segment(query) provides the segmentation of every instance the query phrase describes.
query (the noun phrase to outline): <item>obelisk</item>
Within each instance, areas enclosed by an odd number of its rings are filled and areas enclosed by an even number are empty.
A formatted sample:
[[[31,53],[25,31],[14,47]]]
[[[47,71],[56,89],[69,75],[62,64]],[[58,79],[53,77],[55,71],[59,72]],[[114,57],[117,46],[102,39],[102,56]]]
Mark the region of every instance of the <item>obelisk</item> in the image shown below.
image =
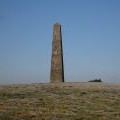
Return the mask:
[[[52,53],[51,64],[50,79],[52,83],[55,83],[64,82],[64,72],[63,57],[63,53],[62,44],[62,40],[61,25],[59,23],[55,23],[53,27],[53,34],[52,49]]]

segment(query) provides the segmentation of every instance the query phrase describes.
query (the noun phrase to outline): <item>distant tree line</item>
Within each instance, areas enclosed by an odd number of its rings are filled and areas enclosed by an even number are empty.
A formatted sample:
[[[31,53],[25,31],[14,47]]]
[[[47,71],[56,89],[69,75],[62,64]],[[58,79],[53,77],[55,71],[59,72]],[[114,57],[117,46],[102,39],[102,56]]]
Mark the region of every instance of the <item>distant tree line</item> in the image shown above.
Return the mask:
[[[102,82],[102,80],[100,79],[94,79],[92,80],[88,81],[90,82]]]

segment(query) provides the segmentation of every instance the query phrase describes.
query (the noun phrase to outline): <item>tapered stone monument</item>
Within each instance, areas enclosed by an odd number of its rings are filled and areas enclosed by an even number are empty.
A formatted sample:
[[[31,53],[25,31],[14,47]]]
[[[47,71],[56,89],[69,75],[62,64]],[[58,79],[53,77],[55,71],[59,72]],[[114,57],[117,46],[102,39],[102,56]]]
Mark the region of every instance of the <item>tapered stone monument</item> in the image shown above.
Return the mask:
[[[63,57],[63,53],[62,44],[62,40],[61,25],[59,23],[55,23],[57,24],[54,24],[53,29],[53,34],[52,49],[52,53],[51,64],[50,79],[52,83],[55,83],[64,82],[64,72]]]

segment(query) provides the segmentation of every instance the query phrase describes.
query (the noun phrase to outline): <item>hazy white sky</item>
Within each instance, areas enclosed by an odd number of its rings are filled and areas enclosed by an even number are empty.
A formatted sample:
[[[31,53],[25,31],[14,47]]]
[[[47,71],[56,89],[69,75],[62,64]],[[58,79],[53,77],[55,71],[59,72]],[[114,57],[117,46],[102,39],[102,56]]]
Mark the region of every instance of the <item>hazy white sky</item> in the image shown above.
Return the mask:
[[[91,79],[100,78],[106,82],[120,82],[120,0],[62,0],[12,0],[0,0],[0,84],[9,83],[17,83],[50,82],[50,74],[51,52],[52,43],[53,23],[59,22],[62,26],[62,30],[64,54],[65,81],[88,81]]]

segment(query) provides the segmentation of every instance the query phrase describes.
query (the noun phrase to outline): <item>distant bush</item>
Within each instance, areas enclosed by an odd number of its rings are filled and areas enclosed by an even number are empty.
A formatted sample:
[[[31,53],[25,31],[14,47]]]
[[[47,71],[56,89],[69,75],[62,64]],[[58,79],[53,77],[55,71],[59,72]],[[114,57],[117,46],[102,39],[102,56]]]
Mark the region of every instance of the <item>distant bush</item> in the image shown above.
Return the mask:
[[[102,80],[100,79],[95,79],[93,80],[88,81],[90,82],[102,82]]]

